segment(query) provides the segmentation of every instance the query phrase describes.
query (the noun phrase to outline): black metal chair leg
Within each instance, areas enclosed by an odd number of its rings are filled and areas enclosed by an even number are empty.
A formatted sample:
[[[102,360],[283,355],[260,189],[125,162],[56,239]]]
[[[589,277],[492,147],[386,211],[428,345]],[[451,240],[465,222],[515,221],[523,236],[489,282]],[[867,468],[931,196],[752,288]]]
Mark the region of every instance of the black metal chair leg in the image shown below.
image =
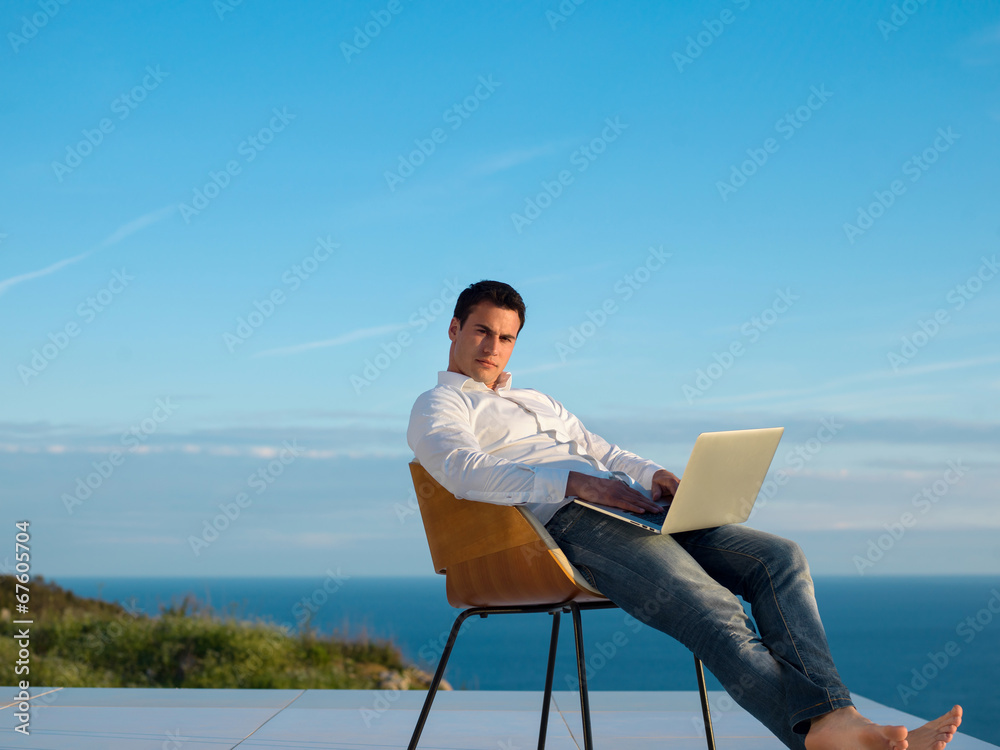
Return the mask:
[[[553,621],[544,693],[538,744],[538,750],[544,750],[551,697],[556,653],[560,620],[560,611],[551,612]]]
[[[408,750],[416,750],[421,735],[461,627],[467,618],[474,615],[485,617],[491,614],[526,613],[548,612],[553,615],[553,627],[551,636],[539,738],[538,750],[544,750],[551,697],[560,618],[560,611],[571,611],[573,620],[583,731],[583,750],[593,750],[593,743],[582,626],[581,610],[617,608],[615,604],[603,601],[554,605],[538,605],[499,607],[473,607],[462,612],[457,616],[431,682],[415,728],[408,746]],[[706,734],[708,750],[716,750],[702,662],[694,656]]]
[[[582,634],[582,624],[579,605],[572,601],[569,605],[573,618],[579,685],[581,708],[581,716],[583,728],[584,750],[593,750],[592,731],[590,717],[589,699],[586,678],[586,666],[584,652],[584,646]]]
[[[460,626],[468,616],[478,613],[477,609],[473,608],[460,613],[453,624],[449,637],[430,685],[417,723],[408,746],[408,750],[416,750],[418,742],[435,697],[456,639]]]
[[[708,750],[716,750],[712,723],[702,662],[696,655],[694,658],[703,716],[707,742]]]

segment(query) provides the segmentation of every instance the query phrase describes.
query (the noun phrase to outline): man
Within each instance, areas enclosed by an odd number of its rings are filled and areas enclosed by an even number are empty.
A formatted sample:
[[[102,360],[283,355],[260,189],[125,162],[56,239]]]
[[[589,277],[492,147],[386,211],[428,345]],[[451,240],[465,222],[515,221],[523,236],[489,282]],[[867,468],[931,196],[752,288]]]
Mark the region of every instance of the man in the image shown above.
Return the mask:
[[[674,474],[593,434],[557,401],[532,389],[514,389],[505,369],[524,321],[525,304],[515,290],[502,282],[480,281],[461,292],[448,332],[451,343],[447,372],[439,373],[438,386],[420,395],[412,410],[407,439],[419,462],[451,493],[468,500],[524,505],[540,519],[568,558],[597,589],[628,613],[679,640],[703,661],[733,697],[790,748],[813,750],[943,750],[962,720],[960,706],[916,730],[873,724],[855,709],[832,661],[816,605],[807,563],[795,543],[738,524],[671,535],[657,535],[571,502],[572,497],[640,512],[658,508],[634,487],[650,489],[653,500],[674,495],[680,481]],[[755,632],[735,594],[749,602],[760,633]]]

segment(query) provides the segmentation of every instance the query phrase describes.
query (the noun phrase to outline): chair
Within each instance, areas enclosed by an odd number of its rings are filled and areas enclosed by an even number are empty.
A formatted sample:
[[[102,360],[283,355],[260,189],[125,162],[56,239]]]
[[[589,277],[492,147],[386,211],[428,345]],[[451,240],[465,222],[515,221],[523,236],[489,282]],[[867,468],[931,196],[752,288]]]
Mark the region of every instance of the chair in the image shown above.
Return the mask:
[[[441,486],[418,462],[412,461],[410,469],[436,573],[446,575],[447,600],[454,607],[463,609],[454,622],[407,749],[415,750],[462,623],[470,616],[547,612],[553,616],[538,745],[538,750],[544,749],[561,612],[570,612],[573,619],[585,750],[593,748],[582,631],[581,610],[617,608],[580,575],[535,516],[524,508],[458,499]],[[708,749],[716,750],[702,664],[698,657],[694,657]]]

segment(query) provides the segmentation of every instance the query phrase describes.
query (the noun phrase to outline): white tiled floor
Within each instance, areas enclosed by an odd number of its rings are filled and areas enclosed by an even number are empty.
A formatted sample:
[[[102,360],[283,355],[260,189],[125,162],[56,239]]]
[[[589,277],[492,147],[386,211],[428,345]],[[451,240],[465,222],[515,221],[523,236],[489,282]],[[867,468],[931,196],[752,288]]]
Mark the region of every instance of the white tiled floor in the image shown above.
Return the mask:
[[[33,690],[30,736],[15,732],[15,706],[0,702],[0,750],[225,750],[230,748],[290,750],[395,750],[406,747],[425,695],[423,691],[408,692],[312,690],[192,690],[76,688],[40,690]],[[536,747],[542,693],[525,691],[451,691],[439,693],[419,743],[421,750],[524,750]],[[593,692],[590,696],[595,747],[605,750],[642,750],[651,749],[702,750],[706,747],[697,692]],[[723,693],[712,694],[713,720],[719,750],[779,750],[783,747],[754,719],[726,699]],[[551,750],[577,750],[582,744],[578,693],[557,691],[553,695],[545,746]],[[875,720],[916,726],[921,720],[855,695],[858,709]],[[966,736],[957,736],[948,750],[989,750],[996,747]],[[0,688],[0,701],[13,697],[14,688]]]

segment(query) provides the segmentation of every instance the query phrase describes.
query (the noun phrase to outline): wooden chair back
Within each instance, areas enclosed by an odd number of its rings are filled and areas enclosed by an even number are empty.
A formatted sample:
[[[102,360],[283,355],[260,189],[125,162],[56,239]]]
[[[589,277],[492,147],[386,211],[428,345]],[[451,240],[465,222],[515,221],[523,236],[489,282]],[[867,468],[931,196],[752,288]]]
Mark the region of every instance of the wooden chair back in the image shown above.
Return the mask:
[[[437,482],[418,462],[412,461],[410,468],[435,571],[446,576],[448,602],[454,607],[530,605],[606,600],[573,567],[545,529],[530,512],[520,507],[458,499]]]

